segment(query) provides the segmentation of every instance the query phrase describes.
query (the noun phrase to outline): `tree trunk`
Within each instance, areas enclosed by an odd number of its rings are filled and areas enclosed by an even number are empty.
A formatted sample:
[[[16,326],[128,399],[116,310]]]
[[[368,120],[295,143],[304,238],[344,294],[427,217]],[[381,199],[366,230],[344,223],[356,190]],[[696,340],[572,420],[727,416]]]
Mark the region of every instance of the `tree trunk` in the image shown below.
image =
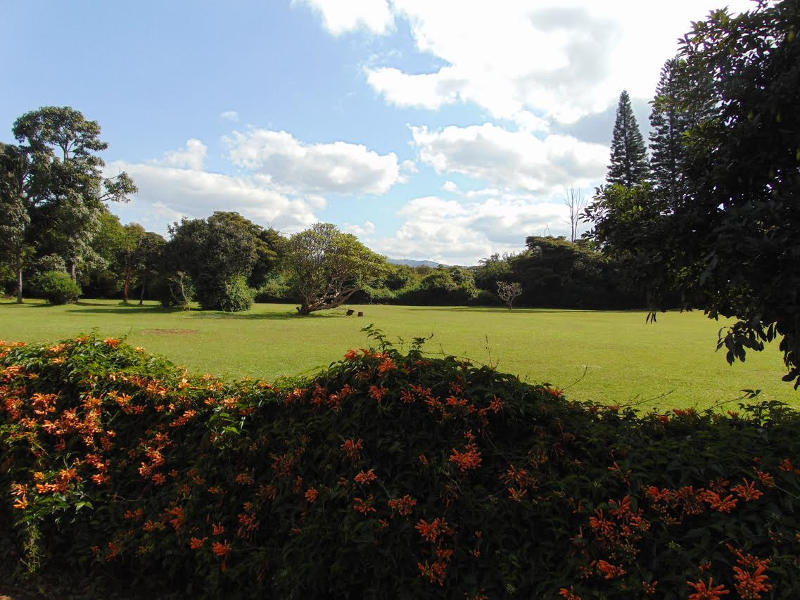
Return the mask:
[[[140,306],[143,305],[144,295],[145,297],[145,292],[146,280],[144,279],[142,280],[141,289],[139,304]]]
[[[129,291],[131,275],[129,267],[125,271],[125,276],[123,288],[123,303],[128,305],[129,297]]]
[[[70,271],[70,275],[73,282],[77,281],[76,280],[76,264],[75,260],[71,260]]]
[[[18,248],[16,255],[17,284],[16,296],[17,296],[16,302],[19,304],[23,303],[22,291],[23,287],[23,283],[22,262],[21,250]]]

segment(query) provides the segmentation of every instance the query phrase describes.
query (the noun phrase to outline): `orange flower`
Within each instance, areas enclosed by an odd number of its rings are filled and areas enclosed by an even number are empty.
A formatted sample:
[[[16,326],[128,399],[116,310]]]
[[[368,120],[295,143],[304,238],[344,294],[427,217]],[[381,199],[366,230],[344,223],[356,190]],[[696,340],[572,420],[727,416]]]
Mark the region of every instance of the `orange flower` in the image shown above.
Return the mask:
[[[225,558],[229,555],[231,551],[231,547],[229,542],[225,541],[224,543],[218,542],[214,542],[212,546],[212,551],[216,556]]]
[[[402,516],[409,516],[417,502],[414,498],[406,494],[401,498],[395,499],[391,499],[388,501],[388,505],[392,510]]]
[[[372,505],[374,501],[374,496],[371,495],[365,500],[359,497],[354,497],[354,505],[353,507],[355,511],[360,513],[366,515],[372,512],[377,512],[375,508]]]
[[[694,592],[689,595],[688,600],[720,600],[721,596],[729,594],[729,590],[725,589],[725,585],[721,584],[716,586],[713,585],[713,578],[709,578],[708,584],[702,581],[695,583],[690,581],[686,581],[688,586],[695,590]]]
[[[354,478],[355,482],[364,485],[368,484],[378,479],[372,468],[367,471],[360,471]]]
[[[305,499],[310,503],[314,503],[317,499],[319,494],[318,490],[314,487],[309,487],[305,493]]]
[[[434,544],[441,535],[448,532],[448,524],[444,518],[437,517],[430,523],[422,519],[415,526],[422,538]]]
[[[755,488],[755,482],[749,481],[744,477],[742,484],[732,487],[731,491],[735,492],[740,498],[746,502],[756,500],[762,496],[763,492]]]
[[[350,439],[346,439],[341,446],[341,449],[350,460],[355,461],[359,459],[361,450],[363,449],[363,440],[359,438],[357,441]]]
[[[559,593],[565,600],[581,600],[581,597],[579,595],[575,594],[572,587],[568,589],[564,588],[560,588]]]
[[[192,537],[190,541],[190,547],[192,550],[196,550],[202,547],[207,540],[207,535],[206,537],[200,538]]]
[[[369,391],[369,396],[379,403],[381,403],[383,399],[386,395],[389,389],[385,387],[379,387],[375,385],[371,385]]]
[[[462,472],[478,468],[482,461],[480,453],[477,448],[476,444],[472,443],[468,443],[464,452],[460,452],[454,448],[449,459],[452,462],[456,463]]]
[[[116,348],[119,344],[121,340],[114,338],[106,338],[104,341],[105,344],[112,348]]]
[[[352,349],[345,354],[345,359],[349,361],[354,359],[358,357],[359,353],[358,350]]]
[[[598,571],[601,571],[604,576],[604,578],[608,580],[625,575],[626,571],[621,565],[617,566],[610,563],[604,560],[599,560],[597,564]]]
[[[212,534],[215,536],[221,535],[224,533],[225,529],[224,525],[220,524],[213,524],[212,527]]]
[[[378,366],[378,372],[382,375],[392,370],[397,369],[397,365],[393,360],[389,358],[385,358]]]

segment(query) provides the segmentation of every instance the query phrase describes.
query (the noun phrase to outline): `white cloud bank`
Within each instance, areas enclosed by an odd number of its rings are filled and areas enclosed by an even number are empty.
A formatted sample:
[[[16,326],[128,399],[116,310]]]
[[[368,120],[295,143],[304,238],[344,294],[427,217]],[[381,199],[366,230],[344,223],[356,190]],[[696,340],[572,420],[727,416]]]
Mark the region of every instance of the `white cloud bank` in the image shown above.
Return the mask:
[[[425,127],[411,127],[412,136],[421,161],[431,165],[439,173],[459,173],[509,189],[549,194],[566,185],[587,186],[603,177],[608,159],[608,147],[582,142],[570,136],[550,135],[542,139],[526,131],[512,132],[492,124],[487,123],[480,126],[459,127],[451,126],[438,131],[432,131]]]
[[[292,4],[303,4],[307,5],[320,14],[325,28],[334,36],[361,29],[377,34],[383,34],[394,28],[394,19],[387,0],[292,0]]]
[[[442,61],[443,67],[428,73],[407,72],[394,65],[371,65],[366,68],[367,82],[392,105],[433,109],[458,102],[472,103],[486,110],[494,118],[512,119],[525,128],[544,129],[549,121],[571,123],[584,116],[597,113],[615,103],[621,90],[626,88],[633,97],[652,98],[662,64],[678,51],[677,39],[687,32],[692,20],[699,20],[722,4],[716,0],[673,0],[654,9],[652,3],[627,0],[505,0],[491,3],[480,0],[393,0],[388,6],[385,0],[334,2],[323,0],[304,0],[321,12],[325,28],[336,36],[361,27],[377,35],[391,32],[396,19],[406,20],[418,50]],[[753,7],[751,0],[730,0],[727,4],[734,13]]]
[[[402,179],[397,157],[394,153],[381,155],[361,145],[342,142],[311,144],[301,142],[285,131],[254,129],[244,133],[235,132],[227,138],[230,149],[229,156],[234,164],[260,174],[276,188],[295,193],[383,194]]]
[[[398,214],[404,221],[394,235],[374,240],[373,249],[391,257],[410,257],[427,258],[447,264],[473,265],[494,253],[517,252],[522,250],[527,235],[563,234],[569,227],[567,209],[563,204],[554,202],[532,202],[530,198],[490,193],[490,197],[482,200],[462,202],[431,196],[416,198],[405,205]]]
[[[360,145],[338,142],[327,144],[305,144],[287,133],[264,130],[253,130],[246,133],[235,132],[227,140],[231,162],[245,171],[238,175],[207,172],[204,167],[208,149],[200,140],[190,138],[182,149],[166,152],[162,158],[140,163],[118,161],[108,164],[106,171],[111,176],[124,170],[133,178],[139,189],[131,205],[116,206],[115,211],[125,220],[134,220],[149,228],[164,232],[165,222],[178,220],[182,217],[205,218],[217,210],[235,211],[260,224],[274,227],[286,233],[292,233],[306,228],[318,220],[315,212],[327,206],[326,194],[383,194],[403,178],[395,154],[380,155]],[[375,226],[368,222],[359,231],[366,232]]]

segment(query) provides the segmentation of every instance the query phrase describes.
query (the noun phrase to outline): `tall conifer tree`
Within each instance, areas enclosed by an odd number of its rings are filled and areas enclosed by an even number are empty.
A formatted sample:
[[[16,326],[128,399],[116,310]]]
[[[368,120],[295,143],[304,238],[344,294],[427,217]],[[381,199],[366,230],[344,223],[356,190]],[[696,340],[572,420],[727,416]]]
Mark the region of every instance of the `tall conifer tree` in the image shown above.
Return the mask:
[[[627,91],[623,91],[620,96],[611,146],[611,159],[606,179],[609,184],[619,184],[630,187],[643,183],[649,178],[649,168],[646,147],[633,112]]]

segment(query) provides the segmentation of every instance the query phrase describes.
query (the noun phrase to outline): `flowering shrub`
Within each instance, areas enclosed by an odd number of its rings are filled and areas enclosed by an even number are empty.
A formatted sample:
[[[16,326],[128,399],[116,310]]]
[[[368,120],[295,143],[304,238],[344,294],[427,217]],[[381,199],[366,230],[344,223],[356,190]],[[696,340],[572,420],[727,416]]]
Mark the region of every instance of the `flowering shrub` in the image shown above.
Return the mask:
[[[800,437],[800,417],[780,405],[764,403],[727,415],[681,411],[642,415],[618,408],[570,402],[559,389],[523,384],[513,377],[454,358],[429,359],[416,346],[403,355],[378,336],[379,348],[348,352],[346,358],[315,378],[274,385],[250,379],[228,384],[211,376],[192,376],[166,361],[114,339],[88,336],[42,346],[0,343],[0,528],[9,533],[0,540],[0,581],[28,582],[47,578],[99,590],[133,589],[142,594],[205,598],[612,598],[795,598],[800,596]]]

